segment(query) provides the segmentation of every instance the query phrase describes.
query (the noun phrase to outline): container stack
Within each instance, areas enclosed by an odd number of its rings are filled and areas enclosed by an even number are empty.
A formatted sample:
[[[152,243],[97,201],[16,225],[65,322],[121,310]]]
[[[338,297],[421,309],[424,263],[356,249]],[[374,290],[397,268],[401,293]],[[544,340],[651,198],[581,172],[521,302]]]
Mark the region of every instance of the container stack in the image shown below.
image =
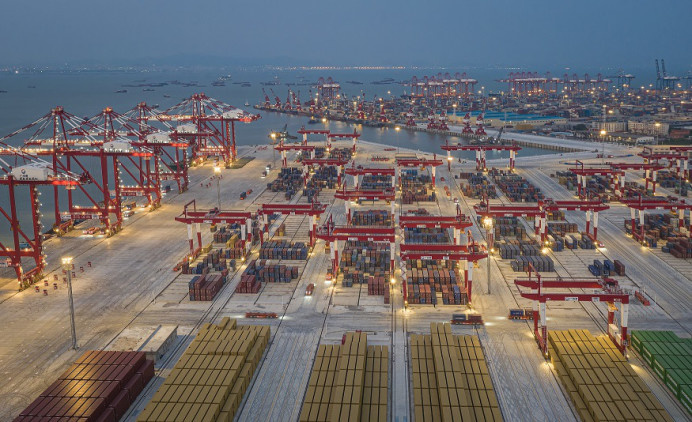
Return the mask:
[[[404,239],[405,243],[410,244],[433,243],[440,244],[451,243],[448,230],[435,228],[404,228]]]
[[[532,265],[534,270],[538,272],[555,272],[553,260],[549,257],[540,255],[542,256],[519,256],[514,260],[510,262],[513,271],[518,272],[528,272],[530,263]]]
[[[370,276],[367,278],[368,288],[368,295],[375,295],[384,296],[384,303],[389,304],[390,295],[389,280],[382,276]]]
[[[540,190],[521,176],[501,170],[493,169],[489,171],[489,173],[493,180],[508,198],[511,202],[537,202],[545,198]]]
[[[553,365],[558,375],[583,421],[611,421],[626,420],[673,421],[659,401],[636,373],[607,336],[594,337],[586,330],[569,330],[567,331],[550,331],[548,338],[548,350]]]
[[[382,277],[388,280],[390,277],[390,262],[391,256],[389,243],[362,241],[346,241],[341,257],[340,264],[340,273],[339,277],[343,287],[351,287],[355,284],[359,284],[366,283],[369,276]]]
[[[243,273],[241,276],[241,280],[236,288],[235,293],[248,293],[255,294],[259,292],[261,288],[261,282],[257,279],[256,274],[249,274]]]
[[[495,188],[485,176],[482,172],[474,173],[467,173],[461,172],[459,177],[463,182],[461,185],[463,195],[469,197],[476,199],[486,198],[491,199],[497,198],[497,193]]]
[[[319,345],[299,419],[300,422],[345,421],[386,421],[388,409],[389,365],[389,350],[387,346],[367,346],[367,334],[349,332],[344,337],[341,345]]]
[[[338,186],[338,169],[334,166],[326,166],[322,167],[319,167],[308,181],[303,191],[303,195],[307,197],[308,202],[312,202],[320,193],[324,189],[336,189]]]
[[[208,274],[194,277],[189,283],[189,297],[190,301],[212,301],[222,288],[225,283],[227,278],[225,274],[211,275]]]
[[[657,247],[658,240],[666,240],[665,244],[661,248],[662,252],[669,253],[677,258],[686,259],[692,258],[692,243],[687,235],[679,230],[679,223],[677,215],[668,214],[646,214],[644,225],[645,241],[649,247]],[[625,218],[624,225],[627,233],[631,233],[631,220]],[[635,224],[635,229],[637,234],[641,233],[641,227],[636,219]],[[689,227],[689,218],[685,218],[683,222],[684,227]]]
[[[154,361],[146,359],[144,352],[87,351],[65,372],[17,417],[15,421],[77,420],[82,421],[118,421],[126,412],[147,384],[154,376]]]
[[[360,183],[360,188],[367,190],[383,190],[392,187],[392,176],[382,175],[364,175]]]
[[[356,226],[373,226],[386,227],[392,225],[392,217],[390,212],[385,210],[368,210],[366,211],[354,211],[352,215],[351,225]]]
[[[680,338],[674,333],[670,331],[646,331],[634,330],[631,337],[631,345],[667,386],[675,396],[686,408],[692,414],[692,357],[692,340],[688,338],[684,339]]]
[[[427,175],[419,175],[418,170],[408,169],[404,169],[401,173],[401,180],[400,180],[402,189],[401,198],[403,204],[412,204],[415,202],[432,202],[436,200],[435,192],[432,189],[432,179]]]
[[[477,336],[468,336],[452,335],[450,324],[431,323],[431,335],[410,334],[414,411],[414,420],[419,421],[491,421],[503,421],[502,416],[482,348]]]
[[[282,168],[279,173],[277,179],[267,184],[267,189],[273,192],[285,192],[285,196],[287,200],[290,200],[303,183],[303,177],[301,168],[291,167],[286,168]]]
[[[259,254],[260,259],[273,259],[296,260],[306,260],[308,252],[307,246],[302,242],[293,243],[285,240],[279,241],[268,241],[263,243],[260,249]]]
[[[142,422],[175,421],[179,420],[200,421],[232,421],[268,343],[270,335],[269,326],[237,326],[236,321],[225,316],[218,325],[205,324],[176,364],[170,374],[139,416],[137,421]]]
[[[202,261],[192,265],[188,262],[184,262],[181,267],[182,274],[203,274],[209,271],[224,271],[228,272],[229,268],[234,271],[235,267],[235,260],[228,262],[227,258],[235,258],[235,249],[217,249],[209,252],[206,256],[202,258]]]

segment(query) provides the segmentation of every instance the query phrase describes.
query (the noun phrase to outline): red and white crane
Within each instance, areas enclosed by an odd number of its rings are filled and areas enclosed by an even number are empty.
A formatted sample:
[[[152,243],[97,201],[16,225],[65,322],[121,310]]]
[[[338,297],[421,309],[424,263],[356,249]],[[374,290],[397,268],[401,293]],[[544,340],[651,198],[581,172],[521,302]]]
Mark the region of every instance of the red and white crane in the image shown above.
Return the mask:
[[[280,152],[282,161],[282,167],[287,167],[287,155],[288,151],[292,151],[309,152],[312,159],[315,155],[315,145],[299,144],[284,144],[282,140],[279,144],[274,146],[275,150]]]
[[[357,187],[360,185],[359,181],[359,177],[364,175],[385,176],[391,176],[392,180],[392,188],[396,188],[396,175],[397,171],[393,168],[366,168],[361,166],[355,167],[355,161],[351,167],[346,167],[344,173],[353,177],[353,185]]]
[[[123,218],[122,201],[123,173],[130,175],[136,184],[139,178],[144,186],[151,185],[152,172],[146,173],[144,166],[138,167],[134,159],[152,160],[153,152],[145,148],[138,148],[132,145],[131,141],[121,136],[128,133],[114,130],[114,118],[121,117],[111,109],[107,108],[93,120],[101,125],[75,116],[67,112],[61,107],[56,107],[40,119],[41,123],[31,137],[24,141],[24,150],[39,156],[50,157],[54,170],[61,170],[71,172],[75,170],[81,174],[80,179],[82,183],[67,192],[67,212],[60,212],[60,200],[58,190],[54,188],[54,206],[56,225],[63,221],[67,223],[74,220],[99,219],[103,225],[103,232],[109,236],[119,231],[122,227]],[[98,161],[100,167],[98,173],[91,174],[89,164]],[[125,165],[128,158],[137,169],[133,171],[140,174],[136,175]],[[86,201],[88,205],[76,204]]]
[[[515,284],[519,289],[519,294],[524,298],[532,300],[533,308],[534,334],[540,349],[547,357],[547,342],[548,336],[546,318],[546,303],[558,301],[573,301],[597,303],[606,302],[608,306],[608,335],[619,350],[625,355],[628,342],[628,333],[629,295],[618,291],[610,291],[606,290],[603,282],[599,279],[543,279],[537,271],[534,278],[531,271],[532,267],[530,264],[528,279],[515,279]],[[616,303],[620,303],[620,328],[616,324],[615,312],[617,312]],[[546,292],[547,289],[563,289],[559,292]],[[563,291],[565,289],[581,289],[581,292]],[[530,291],[521,290],[522,286]]]
[[[390,188],[382,190],[347,189],[344,185],[341,189],[336,191],[334,195],[334,199],[340,199],[344,200],[346,214],[348,223],[350,224],[351,218],[350,202],[353,201],[363,200],[368,201],[387,201],[391,206],[391,212],[393,216],[394,214],[396,194],[394,188]]]
[[[491,218],[500,217],[534,217],[534,225],[535,235],[540,237],[541,243],[545,242],[547,225],[546,220],[547,212],[559,210],[573,211],[577,210],[586,212],[586,224],[585,231],[587,235],[592,236],[594,241],[597,241],[598,225],[598,220],[599,212],[609,209],[609,206],[597,201],[554,201],[550,198],[543,201],[539,201],[536,205],[491,205],[486,201],[474,206],[474,209],[478,215]],[[590,233],[592,213],[594,225],[593,235]]]
[[[484,116],[485,112],[481,112],[476,118],[476,127],[475,135],[482,136],[488,135],[487,134],[484,129]]]
[[[260,235],[260,242],[264,242],[264,233],[268,233],[269,226],[268,221],[269,215],[278,214],[285,216],[298,215],[309,216],[311,220],[309,230],[310,246],[313,247],[315,242],[315,235],[317,223],[321,215],[325,212],[327,205],[316,202],[309,204],[262,204],[257,211],[258,216],[260,217],[263,225]]]
[[[220,210],[215,207],[205,211],[197,210],[196,205],[196,200],[193,199],[185,205],[182,213],[174,219],[187,225],[188,238],[190,249],[190,253],[187,259],[193,259],[198,255],[202,248],[201,224],[239,224],[241,229],[241,245],[245,250],[245,255],[249,251],[252,241],[252,222],[255,217],[250,211],[242,211]],[[194,240],[192,224],[195,224],[195,228],[198,247],[194,248]]]
[[[456,244],[408,244],[402,243],[400,246],[400,255],[402,260],[443,260],[460,261],[461,265],[460,269],[464,271],[464,280],[469,302],[471,302],[472,294],[473,264],[482,259],[487,259],[488,255],[487,251],[483,251],[476,245],[469,246]],[[406,284],[403,283],[404,302],[407,303],[407,291]]]
[[[308,145],[308,135],[325,135],[324,143],[325,141],[325,147],[329,147],[329,137],[330,131],[322,129],[306,129],[305,127],[301,127],[297,132],[298,134],[302,135],[302,145]]]
[[[587,178],[590,176],[605,176],[609,178],[609,184],[614,191],[616,190],[616,186],[614,183],[614,177],[624,177],[624,171],[616,168],[608,167],[600,167],[586,168],[581,160],[576,160],[576,163],[579,167],[568,169],[577,176],[577,181],[578,195],[581,199],[585,197],[586,193]]]
[[[408,112],[406,114],[406,119],[405,126],[410,127],[416,127],[417,125],[414,118],[415,116],[411,107]]]
[[[436,167],[443,164],[442,160],[436,159],[436,154],[434,154],[433,159],[423,158],[396,158],[397,170],[397,180],[401,180],[400,177],[401,167],[421,167],[422,169],[426,167],[431,167],[432,183],[433,187],[435,186],[436,178]]]
[[[451,170],[451,163],[453,160],[451,153],[453,151],[475,151],[476,157],[476,171],[483,171],[487,170],[486,157],[486,151],[509,151],[509,170],[514,171],[517,152],[521,150],[521,147],[513,145],[471,145],[451,144],[450,145],[448,139],[445,144],[441,146],[441,149],[447,151],[448,170]]]
[[[328,133],[327,138],[328,143],[328,147],[331,147],[331,141],[338,139],[352,139],[352,153],[355,154],[356,152],[356,144],[358,139],[360,138],[361,134],[354,129],[353,133]]]
[[[41,277],[46,264],[44,249],[39,196],[39,186],[53,186],[55,190],[62,188],[72,189],[80,184],[79,177],[71,172],[55,168],[51,163],[29,154],[7,144],[0,140],[0,186],[7,188],[8,209],[0,205],[0,216],[10,227],[12,238],[8,245],[0,240],[0,255],[3,259],[0,266],[10,267],[14,269],[19,285],[19,289],[23,289]],[[33,269],[24,270],[23,258],[30,258],[33,262]],[[22,226],[21,222],[26,220],[27,211],[30,219],[30,230],[25,230]],[[24,186],[28,187],[28,198],[22,198],[20,188]],[[19,204],[28,199],[29,207],[24,207]]]
[[[136,122],[137,133],[139,134],[139,140],[132,142],[133,146],[148,148],[154,152],[154,161],[150,164],[157,172],[159,182],[171,180],[175,181],[178,187],[178,192],[182,193],[188,189],[189,182],[187,157],[190,143],[184,135],[178,136],[177,130],[165,118],[159,120],[160,112],[142,102],[124,114],[130,121]],[[153,125],[157,123],[159,127]]]
[[[471,112],[467,112],[462,120],[464,126],[462,130],[462,134],[469,135],[473,135],[473,130],[471,127],[470,118],[471,120],[470,113]]]
[[[612,169],[623,171],[620,173],[613,173],[615,188],[615,194],[619,196],[623,194],[625,189],[625,170],[637,170],[644,171],[645,185],[645,189],[649,189],[649,183],[651,180],[652,186],[652,191],[655,195],[656,189],[657,172],[663,169],[664,165],[656,164],[632,163],[608,163]]]
[[[334,224],[332,215],[331,214],[325,224],[316,230],[316,237],[330,243],[330,251],[332,263],[332,271],[333,277],[337,276],[339,264],[339,241],[355,241],[388,242],[390,245],[390,271],[394,271],[395,247],[395,227],[390,227],[338,226]]]
[[[192,149],[192,159],[205,158],[218,155],[227,167],[237,158],[237,154],[235,130],[235,122],[241,122],[248,123],[260,119],[259,115],[250,113],[212,98],[203,93],[193,95],[178,104],[171,107],[163,112],[167,120],[179,123],[177,136],[185,135],[191,139]],[[160,120],[165,119],[161,115]]]
[[[402,229],[409,228],[426,228],[449,229],[453,229],[453,237],[455,246],[464,243],[468,247],[470,240],[467,236],[466,242],[462,242],[461,236],[465,230],[473,225],[472,221],[458,210],[457,216],[443,216],[421,215],[403,215],[399,216],[399,225]]]
[[[692,210],[692,204],[689,204],[684,201],[679,201],[673,202],[664,200],[646,199],[640,196],[637,198],[620,200],[622,203],[630,208],[631,226],[633,237],[640,241],[644,241],[645,212],[649,210],[677,210],[679,222],[678,225],[680,228],[684,227],[685,210]],[[635,220],[635,210],[639,210],[640,232],[641,233],[637,234]],[[688,231],[688,236],[692,238],[692,220]],[[690,211],[690,218],[692,219],[692,211]]]

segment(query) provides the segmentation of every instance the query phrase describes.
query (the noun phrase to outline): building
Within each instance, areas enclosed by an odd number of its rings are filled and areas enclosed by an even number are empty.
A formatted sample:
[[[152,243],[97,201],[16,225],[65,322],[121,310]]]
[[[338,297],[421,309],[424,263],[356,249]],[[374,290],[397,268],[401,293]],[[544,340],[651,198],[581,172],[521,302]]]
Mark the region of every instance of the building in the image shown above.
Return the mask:
[[[591,123],[591,128],[599,132],[602,130],[604,130],[609,133],[618,132],[626,132],[628,127],[628,122],[624,121],[605,121],[607,122],[599,121],[595,121]]]
[[[643,121],[629,120],[627,123],[628,130],[633,133],[652,135],[661,136],[667,136],[669,131],[669,125],[668,123],[652,121]]]

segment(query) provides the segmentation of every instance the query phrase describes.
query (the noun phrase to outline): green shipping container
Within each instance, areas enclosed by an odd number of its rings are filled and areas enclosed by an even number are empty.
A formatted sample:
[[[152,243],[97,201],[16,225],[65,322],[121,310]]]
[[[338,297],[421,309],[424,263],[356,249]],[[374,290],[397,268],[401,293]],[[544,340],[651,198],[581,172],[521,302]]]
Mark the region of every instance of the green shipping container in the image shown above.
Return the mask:
[[[692,413],[692,386],[687,385],[682,387],[679,395],[678,398],[683,405],[687,408],[688,412]]]

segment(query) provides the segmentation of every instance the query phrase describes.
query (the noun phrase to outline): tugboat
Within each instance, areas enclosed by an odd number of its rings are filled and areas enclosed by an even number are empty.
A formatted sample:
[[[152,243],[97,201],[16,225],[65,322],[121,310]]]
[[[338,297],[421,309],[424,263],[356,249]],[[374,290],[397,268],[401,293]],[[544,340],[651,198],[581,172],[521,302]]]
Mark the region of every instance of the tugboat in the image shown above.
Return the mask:
[[[250,107],[250,103],[248,101],[247,99],[244,105],[244,106],[249,107]]]
[[[310,120],[308,120],[308,124],[315,124],[319,123],[319,121],[315,116],[311,116]]]

